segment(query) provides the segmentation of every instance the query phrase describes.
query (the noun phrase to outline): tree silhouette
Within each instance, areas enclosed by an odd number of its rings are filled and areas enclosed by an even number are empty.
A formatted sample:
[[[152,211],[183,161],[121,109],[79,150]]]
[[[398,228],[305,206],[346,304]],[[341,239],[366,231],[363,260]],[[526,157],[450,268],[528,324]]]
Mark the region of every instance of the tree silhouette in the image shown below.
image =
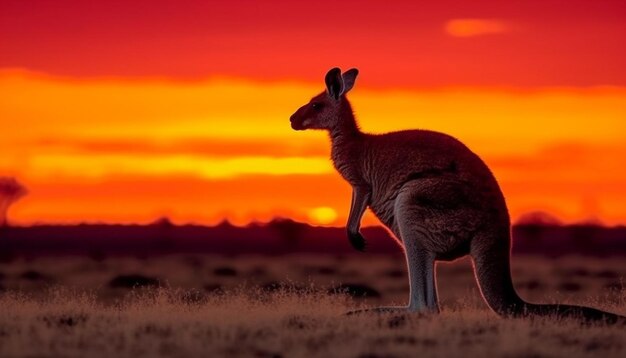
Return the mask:
[[[7,213],[10,206],[22,197],[28,193],[27,189],[14,178],[10,177],[0,177],[0,228],[8,225],[7,217]]]

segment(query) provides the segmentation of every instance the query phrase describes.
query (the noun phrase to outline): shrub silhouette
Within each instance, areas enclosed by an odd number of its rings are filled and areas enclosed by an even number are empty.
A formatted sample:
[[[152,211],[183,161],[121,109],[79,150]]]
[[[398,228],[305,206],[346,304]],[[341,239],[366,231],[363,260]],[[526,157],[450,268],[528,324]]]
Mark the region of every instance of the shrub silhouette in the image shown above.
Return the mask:
[[[124,288],[147,287],[159,287],[159,280],[155,278],[145,276],[137,274],[131,274],[127,275],[121,275],[114,277],[109,283],[110,288]]]
[[[51,279],[46,275],[37,271],[31,270],[27,270],[20,275],[20,278],[30,281],[43,281]]]
[[[341,284],[331,288],[328,291],[329,294],[345,294],[354,297],[364,297],[377,298],[381,297],[380,292],[373,288],[365,284],[351,283],[346,284]]]
[[[231,267],[225,266],[221,267],[218,267],[214,269],[213,273],[217,276],[231,276],[229,277],[237,276],[238,274],[237,270]]]

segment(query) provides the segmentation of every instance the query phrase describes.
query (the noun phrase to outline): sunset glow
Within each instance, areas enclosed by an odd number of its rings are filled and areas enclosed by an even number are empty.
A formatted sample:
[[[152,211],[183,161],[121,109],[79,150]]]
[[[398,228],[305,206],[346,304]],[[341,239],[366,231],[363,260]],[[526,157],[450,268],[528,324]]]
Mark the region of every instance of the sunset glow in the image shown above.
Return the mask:
[[[120,5],[80,11],[80,2],[69,2],[77,8],[41,4],[42,9],[30,9],[21,2],[2,3],[0,13],[0,176],[13,176],[25,184],[30,193],[9,211],[11,221],[22,224],[41,222],[149,222],[166,215],[176,222],[217,223],[225,219],[240,225],[285,216],[319,225],[344,225],[350,204],[350,188],[332,168],[328,139],[323,132],[294,132],[289,125],[289,115],[323,89],[324,72],[332,66],[359,67],[362,73],[349,97],[363,131],[375,133],[415,128],[443,131],[460,139],[488,163],[501,184],[514,220],[527,212],[546,211],[567,222],[597,220],[609,224],[626,224],[626,50],[620,45],[626,26],[612,15],[624,6],[618,1],[589,5],[595,20],[579,15],[563,20],[556,9],[548,10],[540,18],[528,4],[515,14],[488,1],[477,1],[473,11],[449,11],[437,4],[424,5],[434,20],[413,21],[424,14],[385,9],[380,31],[373,32],[366,25],[379,8],[367,2],[355,4],[354,17],[345,21],[352,40],[342,48],[346,33],[332,35],[323,23],[302,22],[302,8],[281,1],[268,4],[287,24],[262,18],[254,4],[243,1],[237,17],[233,5],[218,1],[212,9],[196,1],[188,10],[176,8],[169,18],[154,11],[135,24],[123,18],[113,21]],[[102,27],[84,27],[96,42],[71,31],[72,26],[81,26],[90,17]],[[225,16],[214,21],[245,21],[240,26],[220,27],[211,21],[217,12]],[[586,37],[570,36],[572,27],[582,24]],[[163,21],[169,32],[159,33],[158,22]],[[518,44],[526,51],[510,57]],[[346,13],[349,9],[339,3],[335,11]],[[144,8],[128,4],[130,14]],[[369,213],[364,223],[378,224]],[[55,50],[67,49],[62,60]],[[14,16],[26,16],[17,24]],[[40,38],[45,31],[47,46]],[[31,23],[30,31],[20,31]]]
[[[337,213],[334,208],[326,207],[319,207],[309,210],[309,219],[315,224],[327,225],[334,223],[337,218]]]
[[[502,22],[497,20],[477,19],[455,19],[447,22],[445,28],[450,35],[460,37],[468,37],[489,34],[501,33],[510,30],[510,26],[508,26]]]

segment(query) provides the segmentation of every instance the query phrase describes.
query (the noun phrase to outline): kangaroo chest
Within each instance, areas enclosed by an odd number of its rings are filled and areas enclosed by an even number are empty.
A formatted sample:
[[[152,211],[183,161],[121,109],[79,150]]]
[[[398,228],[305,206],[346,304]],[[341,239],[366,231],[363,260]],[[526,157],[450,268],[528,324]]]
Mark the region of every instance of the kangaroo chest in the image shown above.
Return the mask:
[[[362,166],[363,153],[359,144],[359,143],[348,142],[348,139],[338,138],[333,141],[333,145],[331,149],[331,157],[334,167],[345,180],[353,186],[370,186],[363,172],[363,164]]]
[[[331,156],[334,166],[341,176],[353,187],[364,186],[368,188],[371,194],[369,207],[379,220],[392,229],[394,220],[393,215],[393,202],[394,192],[388,188],[390,172],[372,170],[375,165],[367,155],[366,148],[351,147],[332,147]],[[391,171],[395,168],[389,168]]]

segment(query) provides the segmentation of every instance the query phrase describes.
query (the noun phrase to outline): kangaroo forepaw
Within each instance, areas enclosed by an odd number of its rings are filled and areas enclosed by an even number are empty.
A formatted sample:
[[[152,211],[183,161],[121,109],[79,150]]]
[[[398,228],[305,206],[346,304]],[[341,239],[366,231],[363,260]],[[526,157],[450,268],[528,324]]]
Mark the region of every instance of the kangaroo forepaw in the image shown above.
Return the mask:
[[[348,237],[351,244],[355,249],[359,251],[364,252],[366,247],[366,242],[364,237],[358,232],[348,232]]]

